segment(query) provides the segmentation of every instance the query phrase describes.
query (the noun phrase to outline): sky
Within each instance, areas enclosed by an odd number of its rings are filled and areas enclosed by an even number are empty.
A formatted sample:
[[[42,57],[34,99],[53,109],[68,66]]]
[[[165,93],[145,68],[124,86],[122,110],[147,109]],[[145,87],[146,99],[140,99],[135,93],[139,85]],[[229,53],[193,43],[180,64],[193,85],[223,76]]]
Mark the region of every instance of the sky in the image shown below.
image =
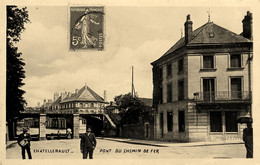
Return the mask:
[[[151,6],[105,6],[105,30],[104,45],[105,49],[101,51],[88,50],[84,51],[69,51],[69,23],[68,6],[27,6],[31,23],[26,24],[26,30],[22,33],[20,42],[17,45],[21,52],[26,64],[25,68],[26,76],[22,89],[26,91],[25,98],[29,106],[36,106],[39,101],[42,105],[44,99],[53,99],[53,92],[73,92],[77,89],[82,88],[85,84],[102,97],[105,89],[107,92],[107,100],[111,102],[116,95],[125,94],[131,91],[131,66],[134,66],[134,81],[135,89],[139,97],[152,98],[153,87],[152,80],[152,68],[151,63],[161,56],[173,45],[181,38],[181,30],[184,35],[184,24],[187,14],[190,14],[194,30],[208,22],[208,15],[207,11],[211,11],[210,18],[214,23],[238,34],[242,33],[242,20],[250,8],[246,7],[185,7],[163,6],[159,7]]]

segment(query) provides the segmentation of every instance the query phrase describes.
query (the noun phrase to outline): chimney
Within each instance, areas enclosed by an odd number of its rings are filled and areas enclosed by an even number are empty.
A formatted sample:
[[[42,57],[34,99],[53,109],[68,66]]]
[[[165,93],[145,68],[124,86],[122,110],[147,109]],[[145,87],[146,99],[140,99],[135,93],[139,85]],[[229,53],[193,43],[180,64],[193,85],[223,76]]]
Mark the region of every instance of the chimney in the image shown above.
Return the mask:
[[[104,90],[104,102],[107,102],[107,92],[108,91]]]
[[[58,93],[54,93],[53,101],[55,101],[59,98],[59,94]]]
[[[48,99],[48,103],[51,103],[53,101],[50,99]]]
[[[243,25],[243,37],[247,38],[251,40],[252,40],[252,13],[249,12],[251,11],[247,11],[247,14],[242,21]]]
[[[190,40],[191,42],[192,36],[192,25],[193,23],[190,19],[190,14],[188,14],[186,20],[185,25],[184,23],[185,29],[185,44],[187,44]]]
[[[63,101],[67,94],[65,93],[61,93],[61,101]]]
[[[78,89],[75,89],[75,94],[78,94]]]
[[[71,92],[68,92],[68,97],[71,97]]]

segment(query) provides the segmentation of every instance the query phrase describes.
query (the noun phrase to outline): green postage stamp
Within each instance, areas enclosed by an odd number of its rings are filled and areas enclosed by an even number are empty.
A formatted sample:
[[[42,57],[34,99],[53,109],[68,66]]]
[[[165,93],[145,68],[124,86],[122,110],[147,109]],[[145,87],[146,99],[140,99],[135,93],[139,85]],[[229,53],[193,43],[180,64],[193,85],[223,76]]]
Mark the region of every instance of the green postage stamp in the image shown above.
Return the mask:
[[[70,50],[103,50],[104,48],[104,7],[102,6],[71,6],[69,7],[70,11],[70,44]]]

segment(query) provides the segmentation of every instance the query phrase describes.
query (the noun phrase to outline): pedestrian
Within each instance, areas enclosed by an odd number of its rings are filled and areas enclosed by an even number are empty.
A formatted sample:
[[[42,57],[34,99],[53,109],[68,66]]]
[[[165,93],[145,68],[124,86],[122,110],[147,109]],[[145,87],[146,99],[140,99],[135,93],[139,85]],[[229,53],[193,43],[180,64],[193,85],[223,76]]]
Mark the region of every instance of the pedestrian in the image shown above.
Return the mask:
[[[67,131],[67,138],[70,139],[71,137],[72,132],[70,128],[68,128]]]
[[[247,123],[247,129],[246,127],[243,131],[243,141],[245,142],[245,146],[247,151],[246,158],[253,158],[253,132],[252,123],[250,122]]]
[[[58,130],[57,135],[58,141],[60,138],[60,131]]]
[[[97,143],[96,140],[95,136],[92,132],[91,134],[91,128],[88,128],[86,133],[82,135],[80,143],[80,148],[81,152],[83,155],[83,159],[87,159],[89,153],[89,159],[93,159],[93,152],[95,148]]]
[[[19,135],[18,140],[18,144],[21,148],[22,152],[22,159],[23,159],[27,158],[25,156],[25,149],[27,152],[29,160],[30,159],[32,159],[30,148],[30,144],[31,138],[30,134],[27,132],[28,130],[27,128],[23,128],[23,133]]]
[[[101,136],[103,140],[104,134],[104,130],[101,130]]]

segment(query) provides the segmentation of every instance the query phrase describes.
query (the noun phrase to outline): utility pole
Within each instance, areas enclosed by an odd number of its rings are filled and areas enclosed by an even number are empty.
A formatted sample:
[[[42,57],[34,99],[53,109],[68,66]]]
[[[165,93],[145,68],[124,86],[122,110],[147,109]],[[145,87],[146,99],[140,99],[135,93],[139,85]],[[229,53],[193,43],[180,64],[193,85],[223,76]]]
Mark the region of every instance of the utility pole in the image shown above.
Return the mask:
[[[132,65],[132,88],[131,93],[134,98],[135,95],[134,82],[134,67]]]

